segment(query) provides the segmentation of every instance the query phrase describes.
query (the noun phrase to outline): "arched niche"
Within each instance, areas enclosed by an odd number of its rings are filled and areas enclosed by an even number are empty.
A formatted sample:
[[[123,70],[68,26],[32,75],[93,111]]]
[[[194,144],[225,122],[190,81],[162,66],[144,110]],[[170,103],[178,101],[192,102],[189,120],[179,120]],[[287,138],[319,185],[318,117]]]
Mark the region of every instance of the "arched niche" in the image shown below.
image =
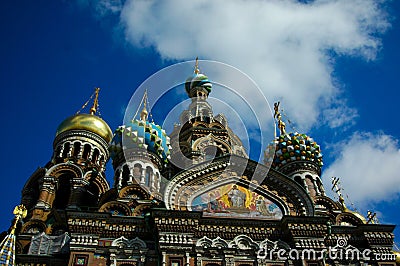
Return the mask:
[[[54,202],[52,203],[53,208],[58,209],[65,209],[68,205],[70,198],[71,194],[72,182],[73,178],[75,177],[73,173],[69,171],[63,171],[57,178],[57,183]]]

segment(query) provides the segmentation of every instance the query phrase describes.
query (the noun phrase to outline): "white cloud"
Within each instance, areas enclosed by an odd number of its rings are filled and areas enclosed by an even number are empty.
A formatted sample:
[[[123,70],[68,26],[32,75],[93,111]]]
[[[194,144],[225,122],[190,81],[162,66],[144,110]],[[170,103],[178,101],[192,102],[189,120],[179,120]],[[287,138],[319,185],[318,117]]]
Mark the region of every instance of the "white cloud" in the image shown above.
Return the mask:
[[[327,189],[331,187],[330,182],[330,177],[335,176],[340,178],[342,186],[350,197],[357,207],[364,208],[368,205],[381,201],[390,201],[399,197],[400,193],[400,184],[399,180],[400,166],[400,151],[398,143],[393,137],[382,133],[373,134],[371,133],[361,133],[357,132],[349,139],[338,144],[334,149],[334,153],[337,154],[336,159],[324,172],[323,177],[324,182]]]
[[[96,1],[90,0],[77,0],[78,7],[79,6],[85,8],[89,7],[94,9],[94,10],[98,16],[102,17],[111,14],[115,14],[121,12],[123,5],[123,0],[94,0]]]
[[[328,124],[330,128],[337,128],[342,127],[342,130],[344,130],[351,126],[355,125],[357,119],[359,115],[356,109],[348,107],[343,100],[338,100],[335,105],[334,103],[330,108],[323,110],[322,114],[324,118],[324,122]]]
[[[203,0],[199,1],[176,0],[172,1],[149,1],[131,0],[124,3],[121,14],[121,21],[124,26],[126,39],[134,45],[141,47],[154,47],[165,59],[192,59],[197,55],[201,58],[217,60],[231,64],[249,74],[259,85],[270,100],[283,100],[283,105],[293,120],[306,130],[316,122],[323,108],[328,108],[338,95],[339,89],[334,83],[332,77],[333,65],[332,54],[360,56],[367,60],[374,59],[381,42],[376,36],[388,27],[386,16],[380,7],[381,0],[316,0],[306,4],[294,0],[244,1],[240,0],[224,1]],[[348,121],[344,119],[337,119],[331,126],[336,127]],[[219,77],[209,77],[214,80]]]

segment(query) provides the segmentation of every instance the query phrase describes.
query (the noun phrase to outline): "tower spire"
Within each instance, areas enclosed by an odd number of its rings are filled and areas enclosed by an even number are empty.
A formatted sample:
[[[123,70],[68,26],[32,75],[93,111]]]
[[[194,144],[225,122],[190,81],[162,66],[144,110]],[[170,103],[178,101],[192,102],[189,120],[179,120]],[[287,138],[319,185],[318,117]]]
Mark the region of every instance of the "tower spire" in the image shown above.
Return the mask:
[[[93,103],[93,105],[90,110],[90,114],[92,115],[96,114],[98,107],[99,103],[98,105],[98,100],[99,92],[100,88],[96,87],[98,88],[95,88],[95,97]]]
[[[199,74],[200,73],[199,64],[198,57],[196,57],[195,65],[194,72],[195,74]]]
[[[147,105],[147,100],[148,102],[147,95],[147,89],[146,89],[144,94],[143,97],[142,101],[143,103],[143,108],[141,112],[140,119],[143,121],[147,121],[148,116]]]

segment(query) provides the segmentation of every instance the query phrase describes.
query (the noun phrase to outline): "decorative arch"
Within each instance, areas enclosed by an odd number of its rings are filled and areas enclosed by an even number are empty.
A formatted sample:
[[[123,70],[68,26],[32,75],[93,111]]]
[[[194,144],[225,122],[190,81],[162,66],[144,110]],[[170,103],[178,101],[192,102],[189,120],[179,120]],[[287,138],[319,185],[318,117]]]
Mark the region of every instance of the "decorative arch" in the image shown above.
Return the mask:
[[[217,238],[213,239],[209,239],[209,238],[205,236],[197,240],[196,245],[196,246],[206,248],[216,247],[217,248],[228,248],[229,246],[229,244],[223,239],[218,236]]]
[[[45,176],[46,170],[45,168],[38,168],[31,176],[25,184],[23,189],[22,192],[22,198],[21,203],[25,205],[27,208],[29,210],[34,207],[38,200],[40,195],[40,183],[44,176]]]
[[[113,188],[109,190],[102,195],[101,196],[99,203],[100,207],[101,206],[106,203],[109,202],[116,200],[118,197],[118,190],[115,188]]]
[[[134,208],[132,216],[141,216],[143,215],[145,210],[150,209],[151,205],[147,203],[143,204],[141,204],[135,207],[135,210]]]
[[[228,246],[231,248],[234,248],[242,250],[253,250],[258,251],[259,249],[259,245],[249,237],[245,235],[238,235],[230,242]]]
[[[143,189],[140,185],[136,184],[135,184],[124,187],[119,193],[119,198],[123,198],[142,199],[149,199],[150,197],[149,193]]]
[[[43,221],[39,220],[30,220],[22,226],[21,231],[21,233],[32,234],[36,234],[40,233],[45,232],[47,226],[46,225]]]
[[[114,240],[111,245],[114,246],[121,248],[130,248],[140,250],[146,249],[147,247],[146,243],[141,239],[138,237],[134,237],[136,238],[129,240],[123,236],[119,238]]]
[[[271,200],[281,209],[283,215],[294,215],[301,216],[305,215],[312,216],[315,214],[314,203],[312,199],[302,187],[298,183],[284,175],[276,171],[249,159],[230,154],[216,159],[215,161],[199,164],[182,172],[177,175],[169,182],[164,191],[164,200],[167,209],[180,210],[193,210],[191,204],[195,197],[205,193],[219,186],[231,184],[236,184]],[[259,183],[247,178],[252,176],[256,170],[258,176],[263,176]],[[235,174],[238,171],[243,174],[240,177]]]
[[[99,212],[106,212],[110,213],[115,216],[132,216],[132,212],[130,208],[125,204],[121,202],[115,201],[111,201],[113,202],[108,202],[104,204],[100,207]]]
[[[222,154],[232,153],[231,148],[229,144],[216,137],[211,133],[206,136],[200,138],[195,141],[192,146],[192,150],[196,150],[198,151],[205,152],[206,147],[212,146],[216,147],[221,150]]]
[[[329,211],[340,210],[337,205],[337,203],[330,198],[325,196],[317,196],[314,201],[315,205],[320,205],[324,207]]]
[[[218,236],[218,237],[212,240],[212,246],[219,248],[228,248],[228,243],[224,240]]]
[[[103,173],[100,173],[92,171],[88,171],[84,176],[84,179],[96,185],[99,191],[99,195],[103,194],[104,193],[110,189],[108,182],[107,183],[105,176],[104,178]]]
[[[73,164],[69,163],[61,163],[63,164],[59,164],[55,165],[46,171],[46,176],[50,176],[57,177],[63,173],[67,172],[71,172],[76,178],[81,178],[84,176],[81,168]]]
[[[348,212],[342,212],[344,213],[340,213],[336,218],[336,225],[344,225],[355,226],[359,225],[364,224],[363,220],[359,217],[352,213]]]
[[[208,248],[212,247],[212,240],[205,236],[197,240],[196,245],[196,246],[206,248]]]

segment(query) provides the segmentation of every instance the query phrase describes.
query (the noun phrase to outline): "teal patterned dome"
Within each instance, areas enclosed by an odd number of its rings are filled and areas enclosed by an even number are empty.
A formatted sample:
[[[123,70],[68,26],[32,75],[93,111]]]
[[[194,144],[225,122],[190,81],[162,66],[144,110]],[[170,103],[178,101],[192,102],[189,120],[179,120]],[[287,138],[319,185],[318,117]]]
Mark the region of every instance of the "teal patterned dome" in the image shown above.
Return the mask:
[[[162,161],[167,162],[170,157],[170,152],[171,148],[170,143],[170,139],[166,133],[164,129],[157,125],[152,122],[139,120],[133,120],[126,125],[120,126],[115,130],[114,135],[109,148],[112,160],[118,153],[123,152],[123,147],[128,149],[131,148],[143,148],[159,156]]]
[[[272,158],[273,152],[274,155],[271,166],[272,168],[277,169],[288,163],[298,161],[309,161],[314,163],[321,167],[323,166],[322,154],[319,145],[310,137],[305,134],[300,134],[296,132],[294,133],[284,134],[280,136],[272,143],[267,147],[266,154],[266,163],[268,163],[268,158]]]
[[[202,87],[206,89],[209,94],[211,91],[212,85],[210,81],[206,75],[199,73],[194,73],[193,75],[186,80],[185,85],[186,92],[190,95],[190,92],[192,88],[198,87]]]

